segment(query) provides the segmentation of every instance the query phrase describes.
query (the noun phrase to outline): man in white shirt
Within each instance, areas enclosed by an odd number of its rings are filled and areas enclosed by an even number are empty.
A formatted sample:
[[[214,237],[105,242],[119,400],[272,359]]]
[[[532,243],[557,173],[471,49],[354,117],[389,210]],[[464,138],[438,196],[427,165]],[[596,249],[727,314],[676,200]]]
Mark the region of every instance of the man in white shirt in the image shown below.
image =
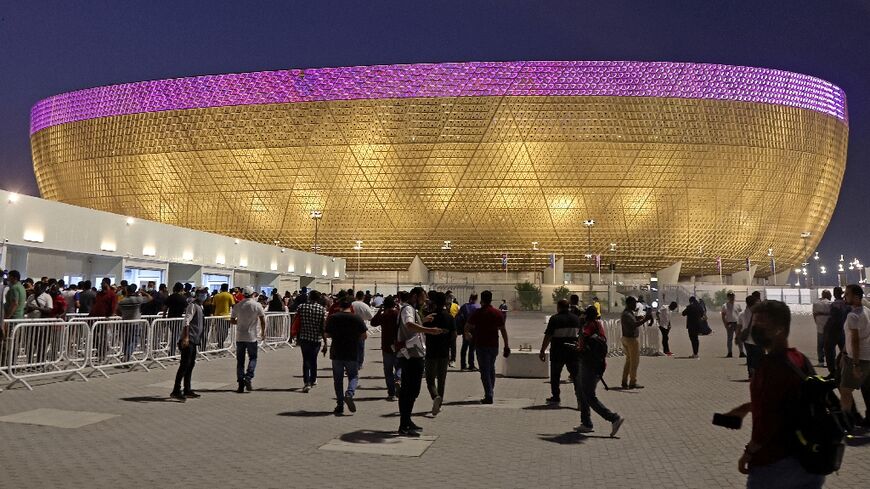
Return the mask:
[[[742,310],[741,306],[735,302],[735,294],[731,291],[727,291],[727,302],[721,307],[721,315],[723,323],[726,329],[727,353],[726,357],[730,359],[733,355],[733,346],[735,331],[738,331],[738,322],[740,314]],[[738,344],[739,357],[744,359],[745,355],[742,344]]]
[[[863,291],[859,285],[851,284],[846,287],[844,301],[853,308],[849,313],[845,322],[846,338],[846,353],[841,357],[840,372],[841,377],[840,394],[843,412],[852,413],[854,405],[852,394],[853,390],[860,389],[866,392],[870,387],[870,309],[862,305]]]
[[[662,339],[662,346],[664,350],[664,354],[668,356],[673,356],[673,354],[670,350],[669,345],[669,335],[671,328],[671,313],[678,308],[678,304],[674,301],[669,304],[665,304],[663,299],[662,305],[658,311],[658,321]]]
[[[363,321],[368,329],[370,320],[374,317],[376,311],[364,302],[365,294],[363,291],[357,291],[355,295],[355,300],[351,305],[354,314]],[[359,341],[358,356],[358,368],[360,371],[363,367],[365,354],[365,340],[368,335],[363,335]]]
[[[828,290],[823,290],[821,294],[821,299],[812,305],[812,314],[817,330],[817,351],[818,363],[820,366],[825,365],[825,335],[824,337],[825,327],[831,316],[831,292]]]
[[[252,390],[252,380],[254,376],[258,354],[258,346],[257,325],[261,326],[259,340],[264,342],[265,336],[265,311],[258,301],[253,287],[248,286],[243,289],[244,300],[236,304],[232,309],[230,323],[236,326],[236,341],[238,393]],[[245,359],[246,353],[249,358],[247,370],[245,368]]]

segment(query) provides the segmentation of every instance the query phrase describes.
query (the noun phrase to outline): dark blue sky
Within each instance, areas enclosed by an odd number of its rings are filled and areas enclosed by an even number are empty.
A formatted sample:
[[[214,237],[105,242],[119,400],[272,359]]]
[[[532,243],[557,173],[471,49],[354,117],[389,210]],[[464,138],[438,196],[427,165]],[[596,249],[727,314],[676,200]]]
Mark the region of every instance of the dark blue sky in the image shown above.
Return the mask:
[[[291,68],[424,62],[506,60],[637,60],[708,62],[778,68],[818,76],[839,85],[847,92],[851,125],[847,171],[838,205],[820,249],[827,262],[839,252],[870,262],[870,229],[865,218],[870,172],[867,163],[870,146],[870,3],[864,0],[692,1],[534,1],[318,1],[107,1],[57,2],[0,0],[0,188],[38,194],[32,171],[28,131],[30,107],[40,98],[71,90],[107,84],[203,74]]]

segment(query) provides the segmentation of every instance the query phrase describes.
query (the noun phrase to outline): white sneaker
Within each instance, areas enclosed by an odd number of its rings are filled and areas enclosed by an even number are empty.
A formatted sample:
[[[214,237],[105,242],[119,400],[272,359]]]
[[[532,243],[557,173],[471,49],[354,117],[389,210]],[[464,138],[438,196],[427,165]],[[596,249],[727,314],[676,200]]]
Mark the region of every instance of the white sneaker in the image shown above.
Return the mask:
[[[433,401],[432,411],[431,412],[433,416],[436,416],[440,411],[440,410],[442,403],[442,399],[440,396],[436,396]]]
[[[310,385],[305,385],[302,390],[303,393],[308,393],[310,389]]]

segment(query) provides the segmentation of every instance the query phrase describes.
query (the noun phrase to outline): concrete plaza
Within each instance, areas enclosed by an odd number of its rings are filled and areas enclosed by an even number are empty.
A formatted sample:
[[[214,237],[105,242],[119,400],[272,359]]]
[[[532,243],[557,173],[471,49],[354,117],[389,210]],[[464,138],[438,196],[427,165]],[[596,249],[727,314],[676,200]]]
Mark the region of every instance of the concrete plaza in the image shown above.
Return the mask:
[[[392,435],[398,424],[397,404],[386,402],[377,340],[370,340],[355,413],[336,418],[328,360],[321,360],[319,385],[308,394],[301,393],[301,354],[296,348],[260,354],[254,393],[235,394],[235,359],[226,358],[197,362],[193,386],[203,397],[182,403],[167,399],[175,369],[116,373],[106,380],[39,382],[32,393],[20,387],[0,393],[0,435],[5,447],[0,488],[89,487],[403,487],[511,488],[516,487],[665,487],[718,488],[745,487],[745,477],[737,473],[737,460],[750,435],[748,426],[736,432],[710,425],[712,415],[747,401],[749,396],[743,359],[725,359],[724,329],[714,320],[715,334],[702,339],[700,360],[686,359],[689,343],[680,320],[672,332],[672,348],[677,358],[643,357],[638,380],[647,388],[629,391],[599,389],[601,401],[627,419],[617,439],[608,438],[609,424],[592,414],[597,432],[584,436],[572,432],[579,420],[568,384],[563,385],[563,406],[551,409],[543,404],[550,393],[545,379],[497,379],[495,407],[480,406],[472,401],[482,396],[477,373],[453,371],[448,374],[445,405],[436,419],[427,414],[432,404],[424,387],[415,409],[425,437],[407,442]],[[828,478],[827,488],[866,488],[870,477],[870,444],[858,437],[847,450],[841,472]],[[512,346],[530,342],[537,350],[544,327],[542,314],[510,313],[508,325]],[[792,329],[793,343],[813,359],[815,332],[808,317],[796,317]],[[623,360],[612,358],[604,378],[612,386],[618,386]]]

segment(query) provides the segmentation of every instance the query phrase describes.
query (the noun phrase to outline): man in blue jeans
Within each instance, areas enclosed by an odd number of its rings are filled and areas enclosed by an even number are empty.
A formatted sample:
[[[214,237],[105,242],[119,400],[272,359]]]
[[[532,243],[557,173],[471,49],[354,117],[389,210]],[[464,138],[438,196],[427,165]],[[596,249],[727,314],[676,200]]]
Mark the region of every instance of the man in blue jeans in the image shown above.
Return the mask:
[[[259,323],[260,329],[259,341],[264,341],[265,335],[265,312],[262,306],[256,301],[254,287],[248,286],[243,288],[244,300],[233,306],[230,323],[236,326],[236,344],[238,393],[250,392],[257,362],[258,346],[257,326]],[[247,370],[245,370],[245,358],[246,354],[249,359]]]
[[[492,291],[485,290],[480,294],[481,307],[468,318],[465,331],[465,337],[474,341],[482,384],[484,389],[484,397],[481,401],[482,404],[493,404],[495,377],[495,362],[498,355],[499,345],[498,337],[500,332],[504,342],[503,354],[506,359],[510,354],[510,349],[505,324],[505,315],[500,311],[492,306]]]
[[[367,328],[362,319],[354,314],[350,298],[343,298],[340,304],[340,311],[329,316],[327,320],[325,329],[326,337],[331,338],[330,357],[332,362],[334,386],[337,404],[333,414],[337,416],[343,415],[345,403],[351,413],[356,411],[354,399],[355,391],[358,384],[358,344],[367,338]],[[346,372],[348,379],[348,389],[344,390],[344,376]]]
[[[325,308],[320,304],[321,294],[313,289],[309,294],[307,302],[299,304],[295,310],[300,320],[300,328],[298,334],[297,342],[302,353],[303,361],[303,376],[304,386],[302,392],[306,393],[317,384],[317,357],[321,347],[321,341],[324,337],[324,330],[326,314]]]

